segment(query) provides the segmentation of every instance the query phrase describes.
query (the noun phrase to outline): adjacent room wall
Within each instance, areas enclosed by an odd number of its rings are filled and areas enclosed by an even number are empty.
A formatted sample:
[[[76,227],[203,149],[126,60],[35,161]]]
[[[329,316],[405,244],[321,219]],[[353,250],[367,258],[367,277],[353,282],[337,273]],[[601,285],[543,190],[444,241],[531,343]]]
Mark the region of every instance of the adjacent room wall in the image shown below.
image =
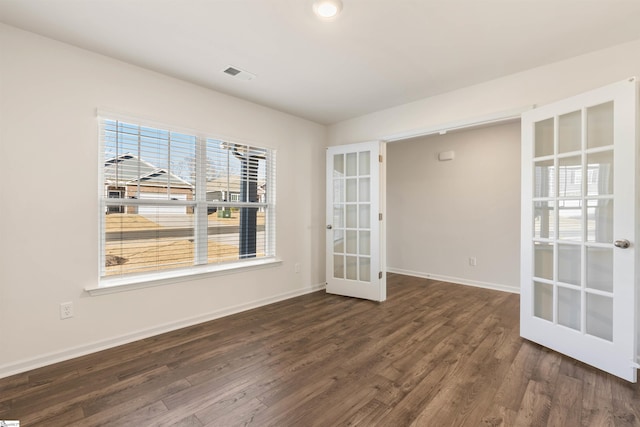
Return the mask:
[[[388,271],[510,291],[519,291],[520,199],[520,122],[433,135],[387,144],[387,265]],[[454,160],[439,161],[438,154],[454,151]],[[468,258],[475,258],[477,266],[471,266]]]
[[[324,283],[324,160],[327,128],[317,124],[4,25],[0,26],[0,245],[0,377],[23,370],[267,302],[308,292]],[[207,132],[214,135],[276,148],[277,152],[277,255],[284,261],[281,265],[254,271],[190,280],[168,285],[98,296],[89,296],[83,288],[96,285],[98,278],[98,125],[95,108],[103,108],[167,124]],[[75,317],[59,321],[59,303],[73,301]],[[295,273],[295,263],[301,264],[301,273]]]

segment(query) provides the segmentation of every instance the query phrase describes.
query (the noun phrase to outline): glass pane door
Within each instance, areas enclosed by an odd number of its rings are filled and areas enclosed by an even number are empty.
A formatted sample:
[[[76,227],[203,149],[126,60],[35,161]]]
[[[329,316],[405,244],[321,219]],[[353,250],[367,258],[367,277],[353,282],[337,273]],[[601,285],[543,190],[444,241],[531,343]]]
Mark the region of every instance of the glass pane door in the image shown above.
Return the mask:
[[[636,173],[636,82],[632,79],[523,113],[522,194],[521,336],[631,381],[636,379],[635,251],[630,241],[635,238],[637,178]]]
[[[377,217],[379,210],[379,142],[333,147],[328,148],[327,167],[327,205],[328,209],[327,220],[327,288],[328,292],[371,299],[380,300],[381,286],[379,254],[379,222]]]

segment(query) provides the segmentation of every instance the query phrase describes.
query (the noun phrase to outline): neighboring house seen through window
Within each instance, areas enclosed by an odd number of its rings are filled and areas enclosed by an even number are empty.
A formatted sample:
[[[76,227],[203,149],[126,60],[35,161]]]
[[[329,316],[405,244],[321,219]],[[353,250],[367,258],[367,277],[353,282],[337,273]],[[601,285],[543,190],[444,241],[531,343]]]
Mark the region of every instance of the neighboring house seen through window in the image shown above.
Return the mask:
[[[239,265],[256,259],[275,257],[275,223],[274,216],[275,152],[265,148],[225,141],[193,133],[177,132],[108,119],[101,119],[102,179],[100,186],[101,202],[103,206],[101,226],[101,278],[105,281],[136,276],[153,278],[166,272],[184,270],[191,274],[199,270],[208,271],[213,266],[225,264]]]

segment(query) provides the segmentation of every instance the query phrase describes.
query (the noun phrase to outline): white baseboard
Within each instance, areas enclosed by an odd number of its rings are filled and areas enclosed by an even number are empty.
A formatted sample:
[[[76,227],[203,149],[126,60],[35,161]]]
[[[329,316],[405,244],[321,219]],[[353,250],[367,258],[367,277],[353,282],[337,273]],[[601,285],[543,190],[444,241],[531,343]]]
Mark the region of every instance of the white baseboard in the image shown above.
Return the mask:
[[[519,294],[520,290],[519,287],[472,280],[427,273],[387,267],[387,272],[423,278],[440,281],[489,289],[513,293]]]
[[[6,377],[49,365],[111,348],[164,333],[231,315],[277,302],[314,292],[325,288],[326,284],[322,283],[287,292],[270,297],[222,309],[209,313],[161,325],[155,327],[137,331],[109,339],[94,342],[78,346],[61,351],[46,354],[33,358],[26,359],[21,361],[0,366],[0,378]]]

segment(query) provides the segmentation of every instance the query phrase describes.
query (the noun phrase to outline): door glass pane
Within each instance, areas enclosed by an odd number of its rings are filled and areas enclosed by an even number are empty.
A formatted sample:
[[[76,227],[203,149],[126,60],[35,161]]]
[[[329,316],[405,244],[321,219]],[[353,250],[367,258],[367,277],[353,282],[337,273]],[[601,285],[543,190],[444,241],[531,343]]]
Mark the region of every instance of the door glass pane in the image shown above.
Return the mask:
[[[344,256],[342,255],[334,255],[334,277],[337,278],[344,278]]]
[[[553,280],[553,246],[552,244],[536,242],[534,245],[534,273],[535,277]]]
[[[553,285],[538,282],[534,282],[534,316],[550,321],[553,321]]]
[[[554,119],[552,118],[535,123],[535,157],[545,156],[554,154]]]
[[[581,136],[582,132],[581,119],[581,111],[576,111],[571,113],[559,116],[558,120],[559,120],[558,152],[563,153],[581,150]]]
[[[333,166],[334,164],[333,175],[335,177],[343,177],[344,175],[344,158],[343,154],[336,154],[334,155],[334,159]]]
[[[357,280],[357,275],[358,271],[357,266],[357,257],[355,256],[346,256],[346,278],[352,280]]]
[[[578,197],[582,196],[582,175],[581,156],[572,156],[570,157],[562,158],[558,160],[559,168],[558,176],[559,186],[558,193],[559,197]]]
[[[344,253],[344,231],[342,230],[334,230],[334,253]]]
[[[580,285],[581,281],[581,245],[568,245],[558,244],[558,281],[569,284]]]
[[[588,200],[587,215],[587,239],[589,242],[608,243],[613,243],[613,200],[604,200]]]
[[[349,228],[357,228],[357,205],[346,205],[346,227]]]
[[[582,241],[583,235],[583,225],[582,202],[581,200],[562,200],[558,202],[558,238],[563,240],[576,241]]]
[[[370,179],[368,178],[360,178],[359,181],[359,201],[362,202],[369,202],[370,200]]]
[[[333,224],[332,224],[334,228],[344,228],[345,223],[344,210],[344,206],[346,205],[338,204],[333,206],[333,210],[334,214],[333,219]]]
[[[364,229],[369,229],[370,227],[370,205],[368,204],[360,204],[358,205],[359,213],[359,228]]]
[[[344,180],[342,179],[334,179],[333,184],[333,200],[335,203],[339,203],[344,202]]]
[[[614,170],[613,157],[613,151],[609,150],[603,152],[587,154],[587,184],[588,196],[603,195],[608,195],[613,194],[613,174]]]
[[[551,201],[545,201],[541,202],[534,202],[534,238],[546,238],[551,239],[555,238],[555,202]]]
[[[613,114],[614,110],[613,101],[602,104],[587,109],[587,147],[590,148],[613,145]]]
[[[353,254],[357,254],[357,231],[347,230],[346,233],[346,253]]]
[[[346,176],[356,176],[357,174],[357,153],[347,153],[346,156]]]
[[[370,263],[370,259],[366,257],[359,257],[359,261],[360,265],[359,264],[360,275],[359,279],[360,281],[369,282],[371,279],[370,275],[371,277],[370,271],[371,267]]]
[[[357,200],[357,178],[351,178],[346,180],[346,201],[349,202],[356,202]]]
[[[581,297],[581,293],[575,290],[561,287],[558,287],[558,323],[576,330],[580,330]]]
[[[586,332],[591,335],[599,337],[612,342],[613,336],[613,302],[612,298],[588,293],[586,297]]]
[[[360,231],[359,234],[360,235],[360,239],[359,254],[364,255],[370,255],[370,232],[368,231]]]
[[[587,287],[590,288],[609,292],[613,292],[613,248],[607,248],[587,247]]]
[[[371,152],[368,151],[364,152],[360,152],[359,155],[359,175],[369,175],[370,173],[370,153]]]
[[[554,161],[552,160],[545,160],[547,161],[536,162],[534,165],[534,189],[533,193],[535,198],[554,197],[556,193],[556,189]]]

